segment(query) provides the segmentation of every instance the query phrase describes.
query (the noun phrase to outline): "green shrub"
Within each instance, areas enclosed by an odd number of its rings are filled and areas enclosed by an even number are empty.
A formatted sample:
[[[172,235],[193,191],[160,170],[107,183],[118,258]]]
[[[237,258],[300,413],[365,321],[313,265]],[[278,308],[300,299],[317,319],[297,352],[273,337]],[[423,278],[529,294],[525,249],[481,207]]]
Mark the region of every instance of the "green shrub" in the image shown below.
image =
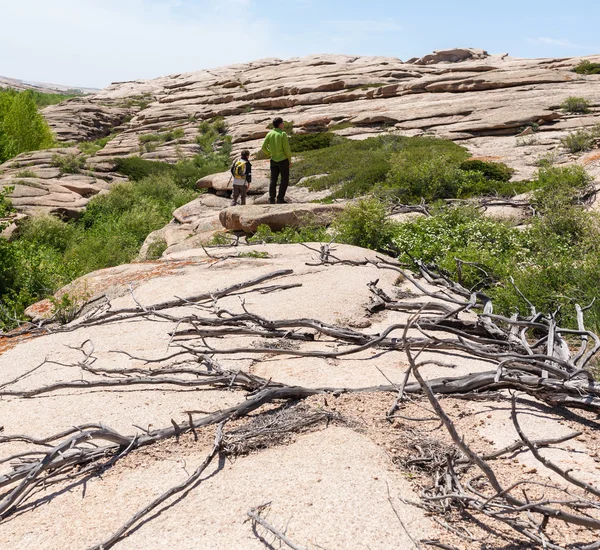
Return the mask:
[[[72,222],[66,223],[53,216],[46,214],[47,215],[32,216],[24,220],[19,227],[19,235],[20,239],[41,248],[46,247],[62,253],[66,251],[79,236],[77,226]]]
[[[51,166],[59,168],[61,173],[75,174],[78,173],[85,168],[85,157],[82,156],[75,153],[59,154],[55,153],[52,157]]]
[[[30,169],[25,169],[18,172],[17,171],[16,177],[23,178],[37,178],[37,173]]]
[[[480,287],[491,284],[503,277],[507,277],[515,264],[526,260],[529,252],[527,235],[509,224],[486,218],[476,207],[443,207],[434,211],[434,216],[420,218],[396,226],[392,240],[393,244],[399,253],[401,261],[412,263],[412,258],[435,264],[458,277],[456,258],[481,265],[487,275],[475,268],[466,266],[462,273],[462,283],[469,287]]]
[[[564,167],[550,167],[542,168],[538,171],[537,178],[537,189],[534,193],[532,203],[540,212],[544,213],[562,206],[569,206],[578,202],[582,196],[590,192],[590,186],[592,179],[582,166],[576,165],[571,165]]]
[[[588,74],[586,75],[595,74],[600,74],[600,63],[593,63],[588,60],[583,60],[572,70],[579,74]]]
[[[105,147],[107,143],[116,137],[116,134],[110,134],[110,135],[97,139],[93,141],[83,142],[78,143],[78,146],[81,152],[89,156],[93,156],[94,155]]]
[[[312,150],[322,149],[331,146],[336,135],[329,132],[317,132],[319,133],[297,134],[293,135],[290,140],[290,148],[293,153],[297,153]]]
[[[483,174],[487,180],[492,180],[502,182],[508,182],[515,171],[503,163],[482,161],[480,160],[470,159],[462,162],[458,167],[462,170],[479,172]]]
[[[240,253],[238,257],[243,258],[265,259],[270,257],[269,253],[265,251],[260,251],[252,250],[254,251]]]
[[[59,324],[66,324],[73,321],[87,298],[69,295],[69,293],[64,293],[58,298],[54,296],[50,296],[49,299],[52,305],[52,315]]]
[[[10,213],[14,212],[9,196],[14,190],[14,186],[6,186],[0,188],[0,218],[7,217]]]
[[[205,120],[201,122],[198,128],[199,132],[195,140],[205,154],[213,153],[218,145],[223,142],[224,136],[226,132],[226,125],[224,120],[222,117],[218,117],[210,120]]]
[[[21,153],[52,147],[54,143],[54,137],[47,123],[39,113],[36,105],[33,92],[29,91],[21,92],[16,92],[12,90],[0,90],[0,163],[1,163]]]
[[[291,227],[287,227],[279,231],[273,231],[266,225],[260,225],[254,235],[247,240],[251,243],[263,243],[261,242],[284,244],[308,242],[329,242],[332,238],[326,233],[326,228],[317,226],[310,226],[298,228]]]
[[[133,107],[142,110],[146,109],[153,100],[153,96],[149,93],[144,93],[146,94],[142,94],[129,97],[122,102],[121,105],[126,108],[131,108]]]
[[[193,189],[198,179],[211,174],[226,171],[230,165],[231,141],[228,135],[223,141],[219,149],[210,153],[200,153],[190,160],[182,160],[175,164],[171,164],[159,161],[153,161],[135,157],[121,158],[116,161],[116,171],[127,176],[130,180],[139,181],[153,175],[170,175],[178,186]]]
[[[152,152],[157,149],[158,145],[180,139],[184,137],[185,133],[182,128],[175,129],[161,133],[140,135],[139,142],[143,151]]]
[[[162,239],[157,239],[152,241],[149,245],[147,251],[146,257],[149,259],[157,259],[161,257],[163,253],[167,250],[168,244],[166,240],[161,238]]]
[[[76,97],[80,97],[84,95],[83,93],[77,90],[69,90],[65,93],[45,93],[31,90],[32,96],[38,108],[42,108],[50,105],[54,105],[62,102],[66,100],[71,99]]]
[[[313,190],[332,189],[332,197],[351,198],[366,194],[379,184],[383,183],[390,168],[389,158],[392,152],[402,146],[401,138],[386,139],[387,135],[362,141],[354,141],[341,138],[341,142],[324,149],[306,151],[298,162],[293,165],[291,175],[291,183],[297,183],[301,178],[316,175],[327,174],[327,176],[307,182],[307,186]]]
[[[561,105],[562,109],[569,113],[588,113],[589,111],[590,103],[586,99],[579,97],[569,96]]]
[[[293,165],[291,179],[294,184],[302,178],[309,178],[315,175],[326,176],[307,180],[304,184],[313,190],[331,189],[331,198],[351,198],[361,196],[373,191],[382,196],[386,196],[402,202],[418,202],[423,199],[430,200],[473,196],[479,194],[513,195],[529,189],[529,182],[508,183],[513,172],[505,164],[476,161],[468,161],[469,153],[463,148],[450,141],[426,137],[412,138],[392,135],[380,136],[362,141],[348,140],[334,135],[331,146],[319,150],[305,151],[298,162]]]
[[[334,222],[333,227],[337,242],[349,244],[375,250],[386,250],[389,246],[393,231],[393,223],[389,220],[386,205],[374,198],[359,200],[356,204],[349,205]]]
[[[561,139],[561,143],[569,152],[574,153],[582,152],[590,150],[593,146],[598,135],[597,129],[589,130],[583,128],[570,133]]]
[[[141,245],[149,233],[166,225],[172,217],[173,210],[192,200],[198,193],[177,186],[171,174],[158,174],[136,182],[128,182],[114,185],[108,194],[93,197],[79,221],[66,223],[50,216],[30,217],[19,227],[19,237],[10,242],[0,238],[0,327],[14,326],[14,318],[22,318],[24,309],[32,303],[51,294],[76,277],[95,270],[132,261],[138,254]]]

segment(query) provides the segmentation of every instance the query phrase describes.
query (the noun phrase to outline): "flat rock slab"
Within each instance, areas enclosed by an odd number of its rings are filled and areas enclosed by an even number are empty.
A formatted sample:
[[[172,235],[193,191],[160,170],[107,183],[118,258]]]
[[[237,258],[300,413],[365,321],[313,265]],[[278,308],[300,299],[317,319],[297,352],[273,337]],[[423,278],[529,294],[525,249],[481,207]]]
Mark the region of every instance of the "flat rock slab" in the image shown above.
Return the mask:
[[[288,227],[303,227],[311,225],[326,226],[330,224],[338,214],[342,212],[345,206],[340,204],[312,204],[287,204],[240,206],[229,207],[221,211],[219,216],[222,226],[229,230],[251,233],[255,232],[260,225],[266,225],[276,231]]]

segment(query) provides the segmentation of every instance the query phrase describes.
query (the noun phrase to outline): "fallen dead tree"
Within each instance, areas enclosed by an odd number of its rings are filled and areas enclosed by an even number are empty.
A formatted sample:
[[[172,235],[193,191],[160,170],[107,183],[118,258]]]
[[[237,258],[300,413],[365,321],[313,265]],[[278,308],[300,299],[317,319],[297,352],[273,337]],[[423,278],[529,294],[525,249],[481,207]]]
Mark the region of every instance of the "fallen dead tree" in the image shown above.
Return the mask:
[[[176,422],[157,430],[143,430],[130,436],[99,424],[88,424],[41,439],[27,434],[0,435],[0,443],[18,441],[30,444],[31,450],[0,459],[12,464],[12,471],[0,478],[0,519],[27,508],[28,499],[41,490],[86,475],[97,475],[136,449],[214,425],[218,425],[247,416],[269,403],[290,404],[314,395],[359,392],[387,392],[396,397],[387,417],[391,419],[410,395],[424,394],[460,451],[446,461],[443,486],[424,496],[420,505],[437,514],[456,504],[508,525],[531,543],[546,548],[563,548],[549,540],[543,531],[550,520],[600,531],[598,488],[575,478],[559,466],[546,463],[568,483],[589,495],[570,495],[562,502],[531,501],[513,496],[522,486],[502,487],[489,463],[498,457],[479,456],[465,442],[441,407],[440,396],[480,397],[509,391],[522,392],[550,405],[600,413],[600,386],[586,368],[600,347],[600,339],[584,325],[585,307],[577,306],[578,330],[559,327],[554,316],[540,313],[531,305],[530,315],[507,317],[495,314],[491,300],[483,293],[470,291],[433,268],[419,263],[418,276],[383,258],[374,264],[377,268],[396,271],[420,292],[420,296],[400,300],[389,296],[374,280],[369,286],[373,297],[367,309],[373,313],[390,310],[406,313],[407,318],[375,334],[310,319],[269,319],[251,312],[242,301],[240,312],[220,307],[220,299],[242,292],[284,291],[289,285],[259,286],[269,280],[290,275],[292,270],[274,272],[220,291],[166,302],[151,307],[140,304],[132,293],[137,306],[120,310],[98,309],[60,330],[76,331],[81,328],[136,319],[169,324],[170,352],[161,357],[143,358],[122,350],[113,350],[129,359],[143,362],[143,366],[108,369],[97,366],[91,341],[81,344],[82,361],[68,365],[77,373],[72,379],[24,390],[12,388],[38,368],[1,386],[0,398],[29,399],[68,388],[79,390],[132,386],[189,387],[245,392],[245,399],[233,407],[211,413],[186,411],[188,422]],[[359,354],[370,349],[405,355],[409,363],[403,383],[361,388],[291,386],[238,370],[225,369],[218,357],[233,358],[264,354],[321,358],[335,358]],[[267,424],[244,427],[241,432],[221,433],[207,459],[187,481],[143,509],[97,549],[108,548],[118,542],[155,509],[175,495],[192,489],[209,463],[220,453],[240,454],[259,447],[251,446],[270,430]],[[443,354],[451,350],[490,364],[490,371],[425,381],[418,368],[436,361],[416,362],[420,352]],[[543,457],[536,450],[555,442],[532,442],[520,431],[521,440],[513,445]],[[338,261],[327,247],[321,254],[321,263],[334,269]],[[256,339],[248,346],[227,346],[229,336]],[[300,424],[278,425],[279,436],[299,430]],[[472,467],[482,472],[466,484],[462,479]],[[306,422],[315,425],[329,420],[326,415]],[[577,546],[589,550],[598,546]]]

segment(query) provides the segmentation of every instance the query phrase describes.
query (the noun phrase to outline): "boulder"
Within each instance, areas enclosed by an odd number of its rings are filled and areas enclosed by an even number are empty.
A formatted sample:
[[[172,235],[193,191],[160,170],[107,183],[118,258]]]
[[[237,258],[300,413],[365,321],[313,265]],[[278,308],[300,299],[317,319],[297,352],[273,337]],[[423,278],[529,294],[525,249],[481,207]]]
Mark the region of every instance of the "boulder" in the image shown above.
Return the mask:
[[[221,211],[219,217],[221,223],[226,229],[234,231],[243,231],[249,233],[254,233],[260,225],[266,225],[276,231],[288,227],[303,227],[311,225],[328,226],[340,212],[344,210],[345,205],[339,204],[268,204],[270,205],[233,206]]]
[[[408,60],[407,63],[411,63],[417,65],[428,65],[440,63],[454,63],[473,59],[480,60],[489,57],[489,54],[485,51],[480,49],[464,48],[453,48],[455,49],[438,50],[421,58]]]

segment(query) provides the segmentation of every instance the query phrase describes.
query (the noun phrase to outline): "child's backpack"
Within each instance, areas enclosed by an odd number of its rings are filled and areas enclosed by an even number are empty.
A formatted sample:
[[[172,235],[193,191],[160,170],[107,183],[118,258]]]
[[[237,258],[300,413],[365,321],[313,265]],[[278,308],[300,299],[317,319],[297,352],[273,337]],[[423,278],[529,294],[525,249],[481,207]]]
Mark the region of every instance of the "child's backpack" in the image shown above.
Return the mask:
[[[232,164],[231,171],[232,175],[236,178],[244,178],[246,174],[246,161],[242,159],[237,159],[239,160],[234,161],[233,166]]]

